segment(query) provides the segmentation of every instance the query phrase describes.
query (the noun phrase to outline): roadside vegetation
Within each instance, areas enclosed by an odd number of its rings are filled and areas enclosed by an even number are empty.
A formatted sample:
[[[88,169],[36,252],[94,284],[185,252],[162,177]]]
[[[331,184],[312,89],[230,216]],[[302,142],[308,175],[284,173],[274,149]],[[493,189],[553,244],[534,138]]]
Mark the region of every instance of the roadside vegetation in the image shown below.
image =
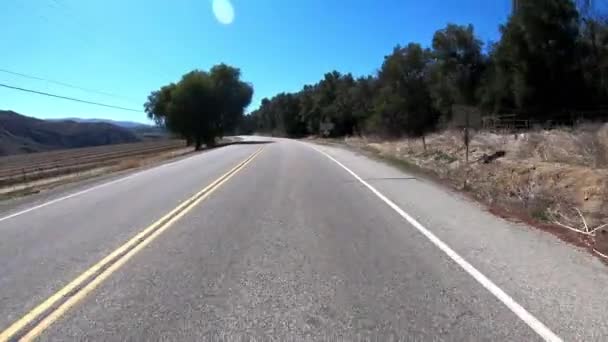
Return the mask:
[[[387,138],[422,137],[427,133],[454,126],[461,126],[463,112],[478,112],[483,118],[508,113],[530,124],[572,124],[573,118],[586,117],[594,119],[605,114],[602,110],[608,103],[608,20],[599,9],[601,4],[587,0],[522,0],[507,21],[499,27],[502,34],[499,41],[485,44],[476,36],[473,25],[449,24],[435,32],[432,42],[399,44],[385,57],[376,74],[356,77],[349,73],[330,71],[317,83],[305,86],[297,93],[281,93],[272,98],[263,99],[260,108],[246,117],[245,130],[284,136],[297,137],[312,135],[326,135],[332,137],[360,135],[375,135]]]
[[[214,146],[217,140],[226,134],[235,132],[243,117],[244,109],[250,104],[253,93],[253,87],[240,79],[241,74],[239,69],[225,64],[220,64],[212,67],[209,71],[195,70],[185,74],[179,82],[166,85],[155,91],[151,92],[144,107],[149,118],[187,141],[188,145],[194,145],[197,150],[201,149],[204,143],[208,148]]]
[[[349,73],[329,72],[317,83],[305,86],[297,93],[283,93],[262,101],[261,107],[246,118],[243,130],[288,137],[323,137],[370,152],[397,163],[430,172],[495,208],[542,223],[593,236],[605,231],[608,220],[608,126],[603,124],[608,117],[608,28],[607,3],[585,0],[521,0],[506,22],[500,26],[500,41],[482,44],[472,25],[449,24],[437,31],[428,47],[414,42],[396,46],[384,59],[376,74],[356,77]]]
[[[427,135],[427,146],[426,151],[418,140],[409,138],[390,140],[371,137],[350,137],[326,142],[338,142],[388,160],[413,171],[420,170],[430,173],[457,189],[465,191],[484,203],[517,216],[525,214],[539,222],[548,223],[593,235],[597,228],[604,228],[608,222],[608,124],[587,124],[572,128],[561,128],[521,132],[513,134],[490,132],[479,132],[472,137],[470,145],[470,161],[466,164],[460,131],[447,130]],[[402,160],[408,163],[397,163]]]

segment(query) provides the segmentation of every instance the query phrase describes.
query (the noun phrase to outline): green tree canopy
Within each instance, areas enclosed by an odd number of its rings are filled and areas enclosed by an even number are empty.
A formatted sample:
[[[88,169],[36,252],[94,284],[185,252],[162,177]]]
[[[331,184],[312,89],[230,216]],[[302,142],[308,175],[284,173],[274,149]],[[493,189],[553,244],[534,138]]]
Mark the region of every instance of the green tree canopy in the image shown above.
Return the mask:
[[[397,47],[384,60],[377,74],[356,77],[348,73],[333,71],[324,74],[318,82],[304,86],[300,91],[289,94],[283,93],[262,101],[262,105],[248,117],[248,124],[259,131],[280,135],[296,136],[322,134],[321,127],[334,126],[329,133],[333,136],[346,136],[355,134],[423,136],[440,122],[450,125],[456,123],[452,115],[454,105],[482,108],[481,114],[517,114],[523,120],[572,122],[572,118],[563,118],[587,109],[594,109],[593,114],[608,108],[608,7],[596,0],[518,0],[518,6],[500,29],[502,35],[498,41],[488,44],[486,51],[471,25],[449,24],[434,33],[430,51],[415,43]]]
[[[476,104],[476,95],[485,66],[484,59],[481,51],[482,43],[475,35],[473,25],[461,26],[449,23],[445,28],[437,31],[433,36],[432,45],[433,62],[430,68],[428,81],[435,108],[445,115],[449,117],[451,113],[451,109],[453,104],[470,105]]]
[[[581,91],[580,62],[577,57],[577,42],[579,34],[578,12],[572,0],[522,0],[520,8],[510,18],[506,25],[501,28],[502,36],[492,55],[493,63],[493,79],[499,86],[494,85],[494,90],[503,87],[508,93],[496,94],[501,97],[494,100],[493,103],[511,103],[521,112],[526,112],[533,116],[542,118],[561,108],[571,108],[580,103]]]
[[[213,146],[216,139],[229,132],[234,132],[243,115],[244,110],[250,103],[253,93],[253,89],[251,85],[241,81],[239,69],[223,64],[218,64],[208,71],[195,70],[185,74],[177,84],[170,84],[152,92],[144,106],[149,118],[153,119],[158,124],[163,125],[170,131],[180,135],[195,144],[196,149],[200,149],[203,143],[208,146]]]
[[[431,55],[429,51],[423,49],[419,44],[411,43],[406,47],[397,46],[392,54],[386,57],[378,75],[379,91],[376,101],[375,109],[376,115],[376,123],[385,129],[387,134],[394,136],[405,134],[411,136],[423,136],[425,132],[434,127],[437,116],[432,105],[431,95],[426,82],[428,69]]]
[[[148,97],[148,101],[144,105],[145,110],[149,118],[153,120],[156,124],[160,126],[164,125],[166,116],[168,115],[168,106],[171,101],[171,93],[176,87],[176,83],[172,83],[168,85],[161,87],[161,90],[153,91]]]

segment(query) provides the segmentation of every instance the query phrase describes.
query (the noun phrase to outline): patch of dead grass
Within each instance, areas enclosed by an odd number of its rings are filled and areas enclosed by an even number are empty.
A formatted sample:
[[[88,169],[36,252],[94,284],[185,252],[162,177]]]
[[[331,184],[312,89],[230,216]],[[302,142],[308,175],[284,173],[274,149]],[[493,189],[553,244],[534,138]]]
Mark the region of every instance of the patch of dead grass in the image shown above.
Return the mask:
[[[465,164],[465,149],[463,145],[461,132],[453,130],[431,134],[426,137],[427,149],[424,149],[420,139],[404,139],[388,141],[372,137],[364,138],[345,138],[342,143],[376,153],[381,156],[404,161],[421,169],[429,171],[461,190],[464,188],[476,198],[491,205],[527,212],[530,218],[545,223],[558,222],[581,231],[589,230],[608,222],[608,125],[588,124],[573,128],[542,130],[514,134],[506,133],[476,132],[471,140],[469,164]],[[498,151],[505,151],[506,155],[487,164],[478,161],[485,155],[490,155]]]

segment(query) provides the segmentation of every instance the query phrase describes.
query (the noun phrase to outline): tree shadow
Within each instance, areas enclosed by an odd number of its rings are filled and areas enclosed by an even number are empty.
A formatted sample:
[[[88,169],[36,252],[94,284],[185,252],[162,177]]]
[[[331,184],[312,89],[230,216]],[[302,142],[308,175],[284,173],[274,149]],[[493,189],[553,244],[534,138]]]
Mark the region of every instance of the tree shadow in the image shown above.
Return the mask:
[[[193,150],[189,152],[185,153],[188,155],[192,153],[196,153],[208,151],[228,146],[233,145],[253,145],[268,144],[273,143],[276,141],[268,140],[259,140],[255,141],[236,141],[224,142],[218,143],[212,146],[207,146],[203,145],[199,150],[194,149],[192,145]]]
[[[250,145],[267,144],[274,143],[274,141],[270,140],[259,140],[255,141],[236,141],[219,143],[212,147],[209,148],[214,148],[223,147],[233,145]]]

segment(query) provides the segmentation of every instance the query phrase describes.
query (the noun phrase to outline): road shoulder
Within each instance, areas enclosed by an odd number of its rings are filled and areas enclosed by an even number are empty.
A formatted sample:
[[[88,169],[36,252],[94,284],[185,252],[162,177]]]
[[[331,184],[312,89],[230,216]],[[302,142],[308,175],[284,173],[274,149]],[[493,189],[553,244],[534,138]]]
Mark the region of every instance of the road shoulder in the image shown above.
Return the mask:
[[[608,334],[608,314],[604,309],[607,305],[608,291],[600,285],[608,282],[608,270],[603,263],[583,249],[574,247],[555,237],[521,223],[511,222],[495,216],[468,198],[422,177],[341,147],[324,145],[314,145],[347,166],[423,224],[523,305],[542,321],[554,323],[550,326],[566,336],[574,332],[573,339],[579,339],[593,331],[595,339]],[[560,326],[569,328],[560,331]]]

